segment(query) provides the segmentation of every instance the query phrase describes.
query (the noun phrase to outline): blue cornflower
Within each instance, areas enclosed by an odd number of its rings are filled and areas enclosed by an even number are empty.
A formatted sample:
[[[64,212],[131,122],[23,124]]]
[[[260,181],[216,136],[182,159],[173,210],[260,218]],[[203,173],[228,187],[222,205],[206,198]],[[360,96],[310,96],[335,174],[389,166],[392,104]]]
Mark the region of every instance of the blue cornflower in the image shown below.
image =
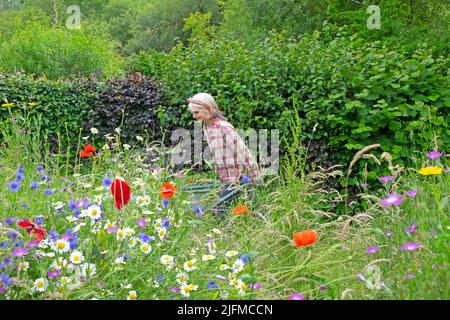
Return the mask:
[[[156,276],[156,280],[159,281],[164,281],[164,275],[163,274],[159,274]]]
[[[143,233],[140,233],[138,237],[141,241],[146,242],[150,242],[154,241],[154,238],[150,236]]]
[[[44,169],[42,165],[37,165],[36,170],[39,172],[43,171]]]
[[[8,185],[9,190],[12,192],[17,192],[20,188],[20,182],[16,181],[11,181]]]
[[[59,236],[58,232],[54,230],[51,230],[47,233],[50,233],[48,234],[52,236],[51,237],[52,241],[56,241],[58,240],[58,236]]]
[[[44,192],[44,194],[48,195],[52,195],[55,193],[50,189],[45,189]]]
[[[18,174],[23,174],[24,172],[24,168],[23,167],[19,167],[17,171]]]
[[[5,241],[1,242],[0,243],[0,248],[5,248],[7,246],[7,242]]]
[[[250,178],[246,176],[242,176],[242,179],[244,183],[250,183],[251,181],[251,179]]]
[[[243,254],[240,256],[240,260],[245,264],[247,264],[249,260],[248,257]]]
[[[110,178],[106,176],[107,177],[104,177],[102,181],[102,185],[106,187],[110,187],[112,184],[112,182]]]
[[[167,208],[168,206],[168,201],[165,197],[163,200],[163,204],[164,208]]]
[[[210,281],[209,283],[208,281],[207,288],[210,289],[217,289],[219,288],[218,284],[214,281]]]
[[[7,218],[2,222],[6,225],[4,226],[8,226],[14,223],[15,221],[15,219],[13,218]]]
[[[0,274],[0,279],[1,279],[3,284],[7,286],[10,286],[12,284],[12,280],[10,278],[8,274],[4,273],[2,274]]]
[[[38,217],[36,220],[36,224],[38,225],[42,225],[44,218],[42,217]]]
[[[167,229],[170,225],[170,219],[165,219],[163,223],[162,222],[162,227]]]
[[[35,190],[39,189],[40,185],[40,183],[35,181],[34,181],[30,183],[29,186],[31,188]]]
[[[25,176],[21,173],[18,173],[16,176],[16,180],[19,181],[23,181],[25,180]]]
[[[70,246],[70,248],[71,250],[75,249],[78,245],[78,235],[75,233],[72,237],[69,242]]]
[[[201,217],[203,214],[203,209],[198,205],[194,205],[194,210],[198,217]]]
[[[68,207],[70,210],[74,210],[73,211],[78,209],[78,204],[72,200],[69,200],[68,203]]]
[[[40,180],[44,182],[48,180],[48,177],[45,175],[41,175]]]

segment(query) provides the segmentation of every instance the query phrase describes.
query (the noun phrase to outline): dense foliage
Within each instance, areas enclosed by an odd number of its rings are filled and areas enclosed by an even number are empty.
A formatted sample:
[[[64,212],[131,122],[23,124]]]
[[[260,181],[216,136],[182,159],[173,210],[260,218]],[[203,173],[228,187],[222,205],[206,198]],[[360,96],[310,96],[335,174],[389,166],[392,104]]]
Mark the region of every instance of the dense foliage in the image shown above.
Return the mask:
[[[137,70],[156,78],[164,80],[170,99],[170,112],[164,113],[161,120],[164,125],[188,126],[191,120],[184,107],[186,98],[198,92],[209,92],[217,98],[220,107],[231,122],[243,128],[279,128],[284,135],[289,135],[288,124],[295,112],[300,113],[304,138],[310,137],[313,127],[318,124],[314,140],[325,147],[320,156],[324,158],[323,151],[335,163],[351,160],[354,151],[372,143],[381,143],[383,151],[391,152],[395,160],[405,154],[410,136],[414,138],[415,143],[425,145],[434,138],[424,129],[432,126],[440,144],[448,144],[450,140],[448,132],[450,100],[448,67],[450,63],[446,57],[433,58],[431,49],[425,48],[410,52],[398,47],[389,47],[380,42],[367,43],[360,36],[347,34],[344,29],[333,30],[328,26],[323,32],[319,32],[296,39],[275,33],[250,49],[243,48],[239,41],[223,40],[195,44],[187,48],[179,46],[167,54],[153,51],[139,55],[134,65]]]

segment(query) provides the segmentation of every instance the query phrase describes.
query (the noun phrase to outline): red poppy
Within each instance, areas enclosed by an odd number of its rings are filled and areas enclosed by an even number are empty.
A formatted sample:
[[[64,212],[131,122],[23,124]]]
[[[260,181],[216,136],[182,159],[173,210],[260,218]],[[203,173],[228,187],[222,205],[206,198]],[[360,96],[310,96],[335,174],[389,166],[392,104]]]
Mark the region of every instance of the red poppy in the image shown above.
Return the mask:
[[[171,183],[166,183],[162,185],[161,190],[161,195],[163,199],[173,198],[175,193],[177,190],[173,184]]]
[[[117,179],[112,183],[111,187],[111,191],[113,196],[115,200],[115,204],[116,208],[120,210],[121,208],[129,202],[130,198],[131,190],[129,186],[126,182],[122,180]]]
[[[84,150],[84,151],[80,153],[80,157],[82,158],[91,157],[96,150],[97,149],[90,144],[83,146]]]
[[[35,223],[31,221],[23,220],[25,221],[21,221],[18,223],[21,228],[25,228],[27,230],[28,234],[30,234],[36,237],[37,241],[39,242],[45,237],[46,231],[45,229]]]
[[[245,214],[249,213],[249,211],[247,207],[244,205],[240,204],[236,206],[232,211],[233,214]]]
[[[302,246],[306,246],[310,245],[314,243],[318,240],[318,237],[316,231],[310,230],[304,230],[306,231],[297,232],[293,234],[294,239],[293,240],[297,248],[298,248]]]
[[[85,152],[95,152],[96,150],[97,149],[90,144],[89,144],[87,145],[86,145],[83,147]]]
[[[84,151],[80,153],[80,157],[83,158],[90,157],[94,154],[92,152],[88,152]]]

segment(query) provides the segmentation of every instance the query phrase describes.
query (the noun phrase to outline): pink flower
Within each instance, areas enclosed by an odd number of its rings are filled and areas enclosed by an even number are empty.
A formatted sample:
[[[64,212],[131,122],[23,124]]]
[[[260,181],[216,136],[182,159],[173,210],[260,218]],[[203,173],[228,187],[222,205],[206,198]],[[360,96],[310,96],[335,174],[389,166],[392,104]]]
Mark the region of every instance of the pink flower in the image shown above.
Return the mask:
[[[378,178],[379,181],[385,183],[387,183],[395,179],[395,176],[386,176]]]
[[[57,269],[53,270],[47,272],[49,273],[47,273],[50,279],[51,278],[55,278],[59,276],[60,275],[60,271]]]
[[[427,157],[431,159],[436,159],[441,157],[442,155],[443,154],[436,150],[432,151],[426,154]]]
[[[402,196],[395,193],[391,193],[393,194],[388,194],[386,198],[381,201],[381,205],[385,207],[390,206],[398,206],[402,203],[403,199],[403,197]]]
[[[379,246],[371,246],[373,247],[369,247],[366,251],[367,253],[372,254],[379,250],[380,249]]]
[[[392,235],[392,234],[391,230],[387,230],[386,232],[386,236],[389,237],[393,236]]]
[[[420,244],[411,242],[409,242],[405,244],[399,249],[402,251],[407,250],[413,252],[420,248]]]
[[[413,224],[409,227],[406,229],[407,233],[411,234],[414,233],[414,232],[417,227],[417,226],[415,223]]]
[[[139,227],[143,229],[145,228],[147,224],[146,220],[142,218],[143,219],[139,219],[136,223]]]
[[[293,293],[295,294],[291,294],[288,299],[289,300],[304,300],[304,296],[302,294],[298,293]]]
[[[403,195],[408,196],[414,198],[415,198],[417,194],[417,190],[413,189],[415,190],[411,190],[403,193],[405,194]]]
[[[12,256],[15,257],[19,257],[27,254],[28,253],[28,249],[24,248],[20,248],[22,249],[18,249],[12,252]]]

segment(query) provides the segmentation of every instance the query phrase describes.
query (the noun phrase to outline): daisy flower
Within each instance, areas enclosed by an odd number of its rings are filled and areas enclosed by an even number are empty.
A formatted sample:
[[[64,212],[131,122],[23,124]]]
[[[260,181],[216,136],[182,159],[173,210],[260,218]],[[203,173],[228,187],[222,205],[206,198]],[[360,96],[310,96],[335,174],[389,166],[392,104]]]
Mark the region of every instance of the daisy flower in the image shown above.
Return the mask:
[[[140,246],[141,251],[146,254],[150,253],[152,248],[151,247],[149,244],[144,242],[144,244],[143,242]]]
[[[133,248],[137,243],[137,239],[135,237],[131,237],[128,242],[128,244],[129,248]]]
[[[135,232],[132,228],[127,227],[123,229],[124,235],[128,237],[129,237],[133,236]]]
[[[129,291],[128,295],[127,300],[135,300],[137,299],[137,295],[136,291]]]
[[[67,260],[62,257],[58,257],[58,259],[53,262],[51,266],[52,266],[52,268],[60,270],[66,267],[68,262],[67,261]]]
[[[189,272],[194,270],[198,268],[195,265],[195,264],[197,261],[197,259],[193,259],[188,261],[183,264],[185,270]]]
[[[202,261],[207,261],[212,260],[216,257],[214,255],[206,254],[207,255],[202,255]]]
[[[90,132],[95,135],[96,134],[98,134],[98,130],[94,127],[92,127],[91,129],[90,127]]]
[[[182,284],[180,288],[180,293],[186,298],[190,296],[190,292],[193,290],[197,290],[198,289],[198,285],[194,285],[192,284],[188,285],[186,284]]]
[[[70,258],[71,263],[76,264],[76,265],[81,264],[81,263],[84,259],[83,254],[79,251],[76,250],[71,253]]]
[[[21,270],[25,271],[29,269],[29,262],[25,261],[21,262],[20,262],[17,267],[18,269],[18,271],[23,271]]]
[[[234,273],[237,273],[243,270],[245,266],[244,262],[240,259],[237,259],[234,263],[232,267]]]
[[[237,251],[232,250],[227,252],[226,251],[225,256],[229,257],[233,257],[237,255],[238,255],[238,251]]]
[[[174,257],[172,256],[166,255],[162,255],[164,256],[161,256],[160,260],[162,264],[168,266],[166,265],[171,265],[173,263],[174,259]]]
[[[59,253],[65,253],[69,251],[70,249],[70,244],[67,240],[63,239],[58,239],[58,240],[52,243],[51,245],[53,249]]]
[[[97,205],[92,205],[87,209],[86,213],[88,217],[89,216],[92,220],[96,220],[100,218],[101,218],[101,208]]]
[[[184,273],[185,272],[181,272],[176,275],[176,280],[180,285],[187,284],[187,281],[189,278],[188,274]]]
[[[43,278],[39,278],[34,281],[34,285],[33,290],[39,292],[44,292],[46,290],[47,286],[47,281]]]

